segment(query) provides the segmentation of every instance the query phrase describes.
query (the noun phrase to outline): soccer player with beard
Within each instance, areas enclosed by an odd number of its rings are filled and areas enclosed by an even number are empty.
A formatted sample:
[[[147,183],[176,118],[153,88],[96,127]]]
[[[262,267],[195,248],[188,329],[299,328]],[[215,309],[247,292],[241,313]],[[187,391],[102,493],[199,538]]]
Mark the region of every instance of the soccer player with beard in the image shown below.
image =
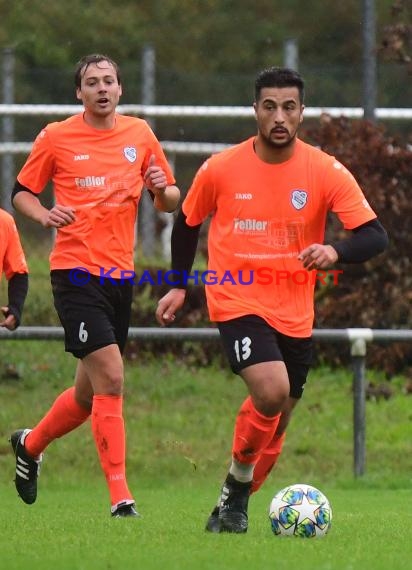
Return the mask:
[[[200,227],[207,217],[211,217],[208,238],[208,268],[221,277],[229,271],[235,281],[240,272],[255,276],[250,285],[235,284],[226,279],[205,288],[210,319],[216,323],[232,370],[242,378],[249,392],[239,411],[235,422],[231,464],[217,503],[207,521],[206,531],[241,533],[248,531],[248,497],[261,486],[279,457],[293,410],[301,398],[311,362],[314,312],[314,278],[302,279],[306,272],[327,269],[338,261],[345,263],[361,263],[382,252],[387,245],[387,235],[351,173],[333,157],[299,139],[298,134],[304,111],[304,82],[298,73],[290,69],[273,67],[262,71],[256,78],[254,108],[258,133],[245,141],[208,159],[199,169],[175,222],[172,237],[172,268],[177,272],[176,285],[158,303],[156,318],[162,326],[169,325],[184,302],[187,279],[195,257]],[[323,243],[328,210],[336,214],[349,234],[337,243]]]

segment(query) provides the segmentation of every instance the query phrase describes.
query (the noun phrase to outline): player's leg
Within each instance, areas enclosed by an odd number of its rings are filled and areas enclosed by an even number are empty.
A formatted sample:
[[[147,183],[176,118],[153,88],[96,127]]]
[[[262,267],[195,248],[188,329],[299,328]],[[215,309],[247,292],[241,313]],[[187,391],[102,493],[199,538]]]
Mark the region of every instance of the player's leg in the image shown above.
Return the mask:
[[[16,458],[16,468],[15,485],[18,493],[24,502],[31,504],[35,502],[37,495],[37,481],[43,452],[49,443],[71,431],[83,423],[90,415],[90,402],[79,400],[76,395],[75,388],[71,387],[58,396],[49,410],[41,420],[32,430],[27,429],[14,431],[10,439]],[[52,285],[56,310],[65,329],[66,334],[65,338],[66,350],[71,351],[71,345],[76,343],[78,335],[77,328],[72,332],[71,322],[67,317],[76,318],[77,312],[77,306],[73,301],[79,291],[70,282],[66,271],[52,272]],[[83,385],[90,384],[80,364],[77,373],[84,376]],[[83,307],[78,310],[82,313]]]
[[[63,436],[73,430],[86,421],[90,414],[91,405],[86,407],[85,403],[79,403],[73,386],[60,394],[45,415],[33,429],[18,430],[11,435],[11,442],[16,458],[16,471],[15,482],[18,493],[24,502],[31,504],[35,502],[37,495],[37,480],[44,450],[54,440]]]
[[[139,516],[134,507],[134,500],[128,487],[126,476],[126,441],[123,414],[123,396],[124,374],[122,355],[127,339],[133,290],[130,282],[106,280],[103,284],[99,282],[98,295],[103,311],[96,316],[91,326],[98,324],[100,334],[96,335],[101,348],[88,354],[82,359],[93,388],[92,421],[92,429],[99,458],[108,486],[111,504],[111,512],[113,517]]]
[[[131,293],[131,284],[127,285],[121,289],[109,282],[102,285],[97,277],[91,277],[89,282],[80,288],[71,283],[68,270],[52,271],[52,283],[55,305],[60,319],[65,330],[65,349],[84,361],[78,365],[75,388],[65,392],[65,397],[59,398],[49,419],[54,418],[53,422],[49,422],[48,430],[45,437],[50,441],[51,428],[50,423],[54,422],[54,436],[59,437],[81,423],[90,415],[91,406],[96,395],[96,401],[105,400],[97,404],[97,418],[107,415],[121,418],[116,423],[121,426],[111,440],[111,452],[117,447],[124,456],[124,431],[122,411],[123,366],[120,353],[124,349],[130,317]],[[11,442],[16,454],[16,472],[21,475],[16,476],[16,487],[21,495],[21,486],[27,489],[25,502],[34,502],[37,490],[37,481],[39,462],[29,456],[26,452],[24,445],[27,434],[20,430],[12,435]],[[111,482],[110,473],[106,478],[110,480],[109,489],[113,485],[117,490],[112,493],[112,503],[120,494],[123,498],[116,503],[124,503],[113,516],[132,516],[136,515],[125,480],[122,486]],[[95,358],[86,358],[107,345],[116,355],[117,366],[109,368],[104,362],[101,366],[97,356],[97,370],[102,372],[102,377],[96,379]],[[33,451],[38,451],[40,447],[34,448],[36,441],[33,437]],[[69,403],[71,414],[66,418]],[[77,408],[78,414],[77,420],[75,412]]]
[[[243,403],[238,413],[235,425],[232,450],[232,461],[228,475],[222,488],[217,507],[213,511],[207,522],[206,530],[213,532],[246,532],[248,524],[247,508],[255,464],[263,451],[273,438],[279,419],[281,410],[289,392],[289,382],[286,369],[273,331],[260,317],[248,316],[219,324],[220,333],[233,371],[239,373],[248,387],[249,395]]]
[[[227,499],[220,504],[219,519],[221,530],[228,532],[246,532],[248,524],[247,509],[255,465],[262,453],[272,440],[279,421],[280,410],[287,395],[289,387],[286,371],[283,362],[273,362],[256,363],[240,372],[249,390],[250,394],[243,403],[236,418],[232,449],[232,460],[227,478],[224,485],[223,494],[229,494]]]
[[[129,507],[129,511],[134,508],[134,500],[127,485],[125,460],[126,454],[126,441],[123,414],[123,391],[124,375],[122,358],[117,344],[113,344],[97,350],[85,357],[82,362],[89,377],[94,391],[92,410],[92,430],[101,465],[106,479],[110,495],[112,513],[123,507]]]
[[[290,384],[290,396],[283,407],[279,423],[272,440],[260,456],[255,466],[251,491],[252,493],[257,491],[264,482],[277,462],[282,451],[283,445],[286,435],[286,430],[295,407],[302,397],[309,370],[312,360],[313,347],[311,338],[295,338],[277,333],[279,346],[282,352],[287,370]]]
[[[69,388],[60,394],[56,399],[50,409],[40,422],[37,424],[25,438],[25,446],[28,453],[34,457],[42,453],[45,449],[53,440],[61,437],[73,430],[83,423],[90,416],[91,408],[91,399],[86,395],[91,393],[92,388],[88,377],[81,362],[78,362],[75,380],[75,386]],[[82,392],[80,393],[78,386],[82,386]]]
[[[253,475],[253,480],[251,490],[251,494],[257,491],[265,481],[276,464],[282,451],[283,446],[286,435],[286,428],[289,423],[293,409],[299,401],[298,399],[288,398],[283,408],[277,428],[272,439],[267,446],[262,452],[254,468]]]

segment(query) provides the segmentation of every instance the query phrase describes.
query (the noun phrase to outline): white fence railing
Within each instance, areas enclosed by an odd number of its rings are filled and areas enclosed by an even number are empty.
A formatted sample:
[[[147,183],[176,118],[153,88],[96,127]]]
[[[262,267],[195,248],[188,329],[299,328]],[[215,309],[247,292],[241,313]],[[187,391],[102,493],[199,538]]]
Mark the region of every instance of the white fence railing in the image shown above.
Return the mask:
[[[229,144],[221,143],[193,142],[168,141],[161,141],[162,148],[168,153],[173,154],[208,155],[219,152],[232,145]],[[19,142],[15,143],[9,142],[0,142],[0,154],[28,154],[31,150],[33,143],[31,142]]]
[[[252,118],[254,113],[252,106],[202,106],[180,105],[157,105],[130,104],[118,106],[118,113],[141,116],[147,118],[165,117],[220,118]],[[80,105],[33,104],[0,104],[0,116],[6,117],[17,116],[69,116],[81,112],[84,106]],[[195,142],[186,141],[160,141],[166,153],[176,154],[209,155],[223,150],[231,145],[223,143]],[[305,117],[312,118],[317,118],[325,114],[335,117],[344,116],[350,118],[362,118],[365,110],[361,107],[326,107],[305,107]],[[412,120],[412,108],[377,108],[375,112],[376,119],[389,120]],[[28,154],[32,147],[33,142],[15,142],[7,141],[0,142],[0,155]]]
[[[154,105],[131,104],[127,105],[118,105],[118,113],[141,116],[146,118],[167,117],[227,118],[231,117],[244,118],[252,118],[254,112],[252,106],[202,106],[180,105]],[[17,116],[38,116],[42,115],[53,116],[69,116],[81,112],[83,105],[31,104],[0,104],[0,116],[6,117]],[[186,141],[160,141],[166,153],[176,154],[209,155],[223,150],[231,145],[223,143],[195,142]],[[305,107],[305,117],[316,118],[325,114],[335,117],[344,116],[350,118],[362,118],[365,110],[361,107]],[[377,119],[396,120],[405,120],[412,119],[412,108],[377,108],[374,113]],[[22,142],[2,141],[0,145],[0,155],[28,154],[32,147],[33,142]]]
[[[228,117],[248,118],[253,117],[254,112],[252,106],[204,106],[182,105],[160,105],[127,104],[118,106],[118,113],[137,115],[150,118],[175,116],[180,117]],[[80,105],[32,104],[0,104],[0,116],[29,115],[69,116],[80,112],[84,108]],[[344,116],[350,118],[362,118],[365,110],[361,107],[340,107],[326,106],[324,107],[305,107],[305,117],[314,118],[327,114],[333,117]],[[388,120],[400,119],[404,120],[412,118],[412,108],[375,108],[375,115],[377,119]]]

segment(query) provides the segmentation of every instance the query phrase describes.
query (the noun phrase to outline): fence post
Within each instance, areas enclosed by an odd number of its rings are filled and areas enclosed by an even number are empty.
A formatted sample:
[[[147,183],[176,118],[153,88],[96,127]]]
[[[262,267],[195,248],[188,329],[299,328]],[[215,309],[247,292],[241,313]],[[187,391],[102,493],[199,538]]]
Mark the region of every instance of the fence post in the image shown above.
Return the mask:
[[[284,66],[294,70],[298,72],[299,55],[298,42],[296,38],[290,38],[285,40],[284,45]]]
[[[354,475],[357,477],[364,475],[365,465],[365,371],[366,342],[365,338],[356,338],[351,341],[351,352],[353,371],[354,412]]]
[[[376,109],[377,79],[376,46],[376,27],[375,0],[362,0],[363,34],[363,98],[364,118],[371,121],[375,121]]]
[[[144,191],[141,198],[139,208],[138,224],[140,228],[139,234],[141,242],[141,251],[144,257],[149,258],[155,254],[156,234],[156,213],[154,209],[152,201],[148,193]],[[156,61],[156,53],[154,48],[151,44],[147,44],[143,47],[142,56],[142,105],[155,105],[155,83]],[[146,118],[152,129],[155,129],[155,120]]]
[[[165,212],[159,212],[158,214],[159,218],[164,224],[160,237],[162,252],[162,258],[169,262],[171,259],[171,237],[174,221],[174,217],[173,213]],[[175,172],[176,153],[171,153],[167,155],[168,161],[173,173]]]
[[[10,104],[14,103],[14,77],[15,57],[13,48],[4,48],[2,51],[2,75],[3,79],[2,98],[4,104]],[[2,157],[2,180],[0,192],[1,196],[0,205],[4,209],[12,213],[12,207],[10,201],[10,197],[14,181],[14,156],[10,153],[5,153]],[[4,116],[2,120],[2,141],[10,143],[14,140],[14,118],[11,116]]]

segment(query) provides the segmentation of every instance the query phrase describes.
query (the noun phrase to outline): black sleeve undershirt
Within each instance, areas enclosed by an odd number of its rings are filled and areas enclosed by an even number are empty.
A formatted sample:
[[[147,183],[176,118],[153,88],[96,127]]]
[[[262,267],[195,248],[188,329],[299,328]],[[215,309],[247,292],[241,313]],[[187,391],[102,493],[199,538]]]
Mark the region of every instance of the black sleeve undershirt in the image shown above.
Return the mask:
[[[201,224],[192,227],[186,224],[186,217],[181,208],[174,223],[172,232],[171,241],[172,270],[176,272],[177,276],[174,276],[175,288],[187,288],[187,281],[184,276],[190,274],[194,261],[198,243]]]
[[[25,300],[27,295],[28,287],[28,273],[17,273],[12,276],[8,282],[8,313],[13,315],[16,320],[16,326],[19,326]]]
[[[335,249],[338,254],[338,262],[345,263],[362,263],[383,252],[386,248],[389,242],[387,232],[378,220],[374,219],[352,230],[352,235],[347,238],[330,244]]]

